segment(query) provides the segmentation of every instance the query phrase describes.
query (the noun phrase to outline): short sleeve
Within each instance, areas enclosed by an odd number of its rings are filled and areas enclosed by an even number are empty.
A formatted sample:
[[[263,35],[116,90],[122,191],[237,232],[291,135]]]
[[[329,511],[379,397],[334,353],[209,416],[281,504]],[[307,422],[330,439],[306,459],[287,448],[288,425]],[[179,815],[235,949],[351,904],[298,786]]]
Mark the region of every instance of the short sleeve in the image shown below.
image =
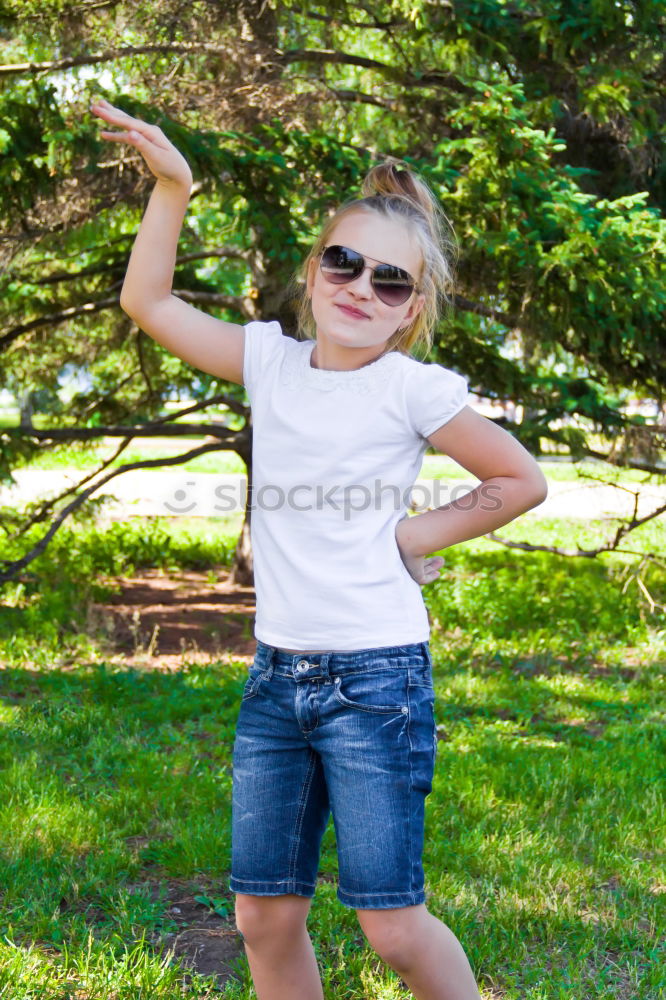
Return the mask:
[[[407,402],[411,423],[416,432],[423,437],[427,438],[461,411],[467,404],[469,399],[468,382],[464,377],[453,371],[435,363],[428,364],[419,362],[408,382],[407,389]]]
[[[283,355],[285,348],[285,339],[278,321],[263,322],[259,321],[253,321],[244,326],[245,336],[244,347],[243,380],[248,396],[251,401],[262,374],[275,367]]]

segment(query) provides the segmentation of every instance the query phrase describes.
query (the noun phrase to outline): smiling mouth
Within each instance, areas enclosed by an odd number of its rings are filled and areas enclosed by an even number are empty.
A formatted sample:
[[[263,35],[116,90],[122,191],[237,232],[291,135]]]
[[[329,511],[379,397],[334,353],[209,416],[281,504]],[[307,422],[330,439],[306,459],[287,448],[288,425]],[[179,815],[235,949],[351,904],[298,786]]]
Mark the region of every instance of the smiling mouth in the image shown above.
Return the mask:
[[[354,318],[369,318],[367,315],[360,311],[353,308],[337,304],[337,308],[341,309],[345,313],[350,316]]]

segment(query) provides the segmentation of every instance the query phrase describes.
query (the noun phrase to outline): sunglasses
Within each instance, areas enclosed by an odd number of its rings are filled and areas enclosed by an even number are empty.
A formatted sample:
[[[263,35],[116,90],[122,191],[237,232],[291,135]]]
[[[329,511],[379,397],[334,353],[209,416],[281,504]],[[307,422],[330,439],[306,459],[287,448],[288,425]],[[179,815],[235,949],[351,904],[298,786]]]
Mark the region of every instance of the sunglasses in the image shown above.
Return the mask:
[[[363,255],[347,247],[332,244],[321,252],[320,270],[328,282],[335,284],[343,284],[357,279],[368,266],[372,272],[371,283],[378,298],[388,306],[399,306],[406,302],[417,287],[416,282],[408,272],[396,266],[379,262],[374,268],[367,264]]]

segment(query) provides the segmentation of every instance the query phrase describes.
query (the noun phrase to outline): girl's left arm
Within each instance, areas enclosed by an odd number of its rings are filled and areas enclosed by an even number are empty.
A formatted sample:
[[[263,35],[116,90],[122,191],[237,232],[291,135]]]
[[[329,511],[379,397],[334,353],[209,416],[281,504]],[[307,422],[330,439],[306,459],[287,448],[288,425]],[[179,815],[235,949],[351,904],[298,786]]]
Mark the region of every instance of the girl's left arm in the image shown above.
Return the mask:
[[[402,519],[396,526],[396,538],[403,560],[418,583],[424,583],[438,575],[431,560],[430,574],[423,574],[422,557],[451,545],[486,534],[505,524],[544,501],[548,491],[547,482],[537,462],[523,446],[506,431],[467,406],[427,439],[433,447],[452,458],[482,482],[473,490],[462,497],[435,509]],[[418,573],[429,578],[418,579]]]

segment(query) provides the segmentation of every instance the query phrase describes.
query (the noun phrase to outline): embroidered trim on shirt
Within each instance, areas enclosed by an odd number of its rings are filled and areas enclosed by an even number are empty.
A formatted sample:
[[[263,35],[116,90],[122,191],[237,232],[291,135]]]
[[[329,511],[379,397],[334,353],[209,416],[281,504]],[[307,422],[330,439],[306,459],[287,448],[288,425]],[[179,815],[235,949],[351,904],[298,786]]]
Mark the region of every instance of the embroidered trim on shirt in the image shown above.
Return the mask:
[[[389,352],[362,368],[349,371],[335,371],[313,368],[309,362],[316,343],[312,342],[295,341],[285,353],[280,379],[281,383],[291,390],[306,387],[327,392],[335,390],[345,391],[364,395],[378,392],[387,382],[390,377],[391,367],[398,352]]]

